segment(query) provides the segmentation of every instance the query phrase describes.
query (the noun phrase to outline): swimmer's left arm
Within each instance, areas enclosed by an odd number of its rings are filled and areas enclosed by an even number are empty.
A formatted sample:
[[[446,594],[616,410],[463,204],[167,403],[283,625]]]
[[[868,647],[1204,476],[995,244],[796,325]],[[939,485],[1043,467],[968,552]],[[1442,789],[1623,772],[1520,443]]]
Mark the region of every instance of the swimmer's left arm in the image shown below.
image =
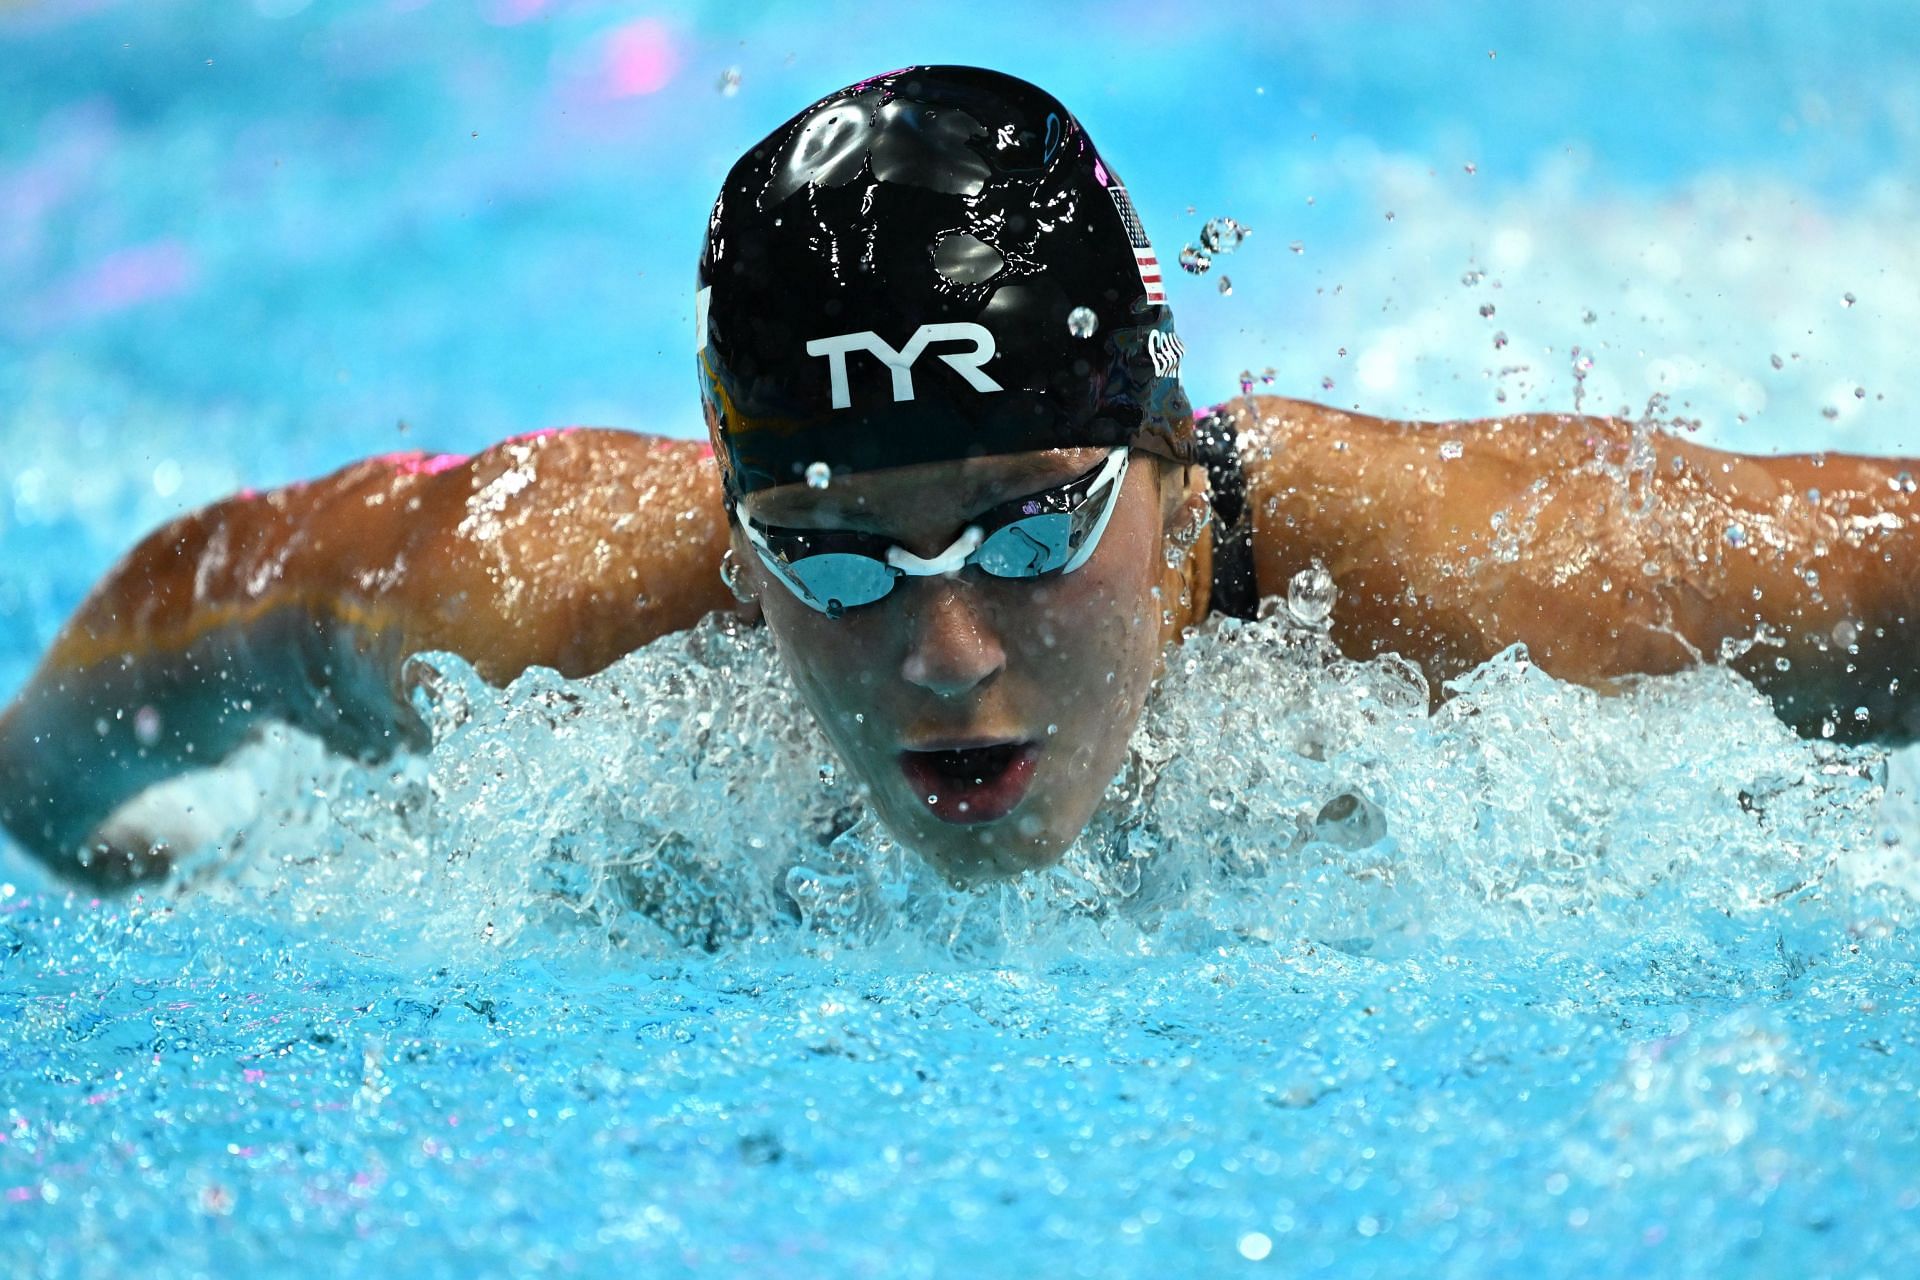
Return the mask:
[[[1599,687],[1632,674],[1660,674],[1723,657],[1772,698],[1780,715],[1802,731],[1905,740],[1920,733],[1920,702],[1915,699],[1916,650],[1911,640],[1920,514],[1905,461],[1845,456],[1754,457],[1725,452],[1616,420],[1544,413],[1453,425],[1392,422],[1291,401],[1262,398],[1237,403],[1255,527],[1257,576],[1262,595],[1281,594],[1292,575],[1318,558],[1341,587],[1333,634],[1344,650],[1359,656],[1394,650],[1418,662],[1437,686],[1517,642],[1551,675]]]

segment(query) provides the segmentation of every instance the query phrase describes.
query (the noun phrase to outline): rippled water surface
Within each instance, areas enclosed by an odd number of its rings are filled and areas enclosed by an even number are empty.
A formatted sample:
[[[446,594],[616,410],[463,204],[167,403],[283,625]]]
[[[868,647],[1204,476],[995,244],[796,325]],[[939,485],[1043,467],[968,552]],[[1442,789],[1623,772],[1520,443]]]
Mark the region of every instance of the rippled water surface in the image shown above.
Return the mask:
[[[176,887],[126,900],[73,896],[0,841],[0,1270],[49,1276],[375,1274],[1223,1274],[1907,1276],[1920,1256],[1914,905],[1920,894],[1916,757],[1795,739],[1737,678],[1712,668],[1600,696],[1550,680],[1513,651],[1471,675],[1438,710],[1400,662],[1344,663],[1284,611],[1261,623],[1216,623],[1174,654],[1101,816],[1059,870],[972,894],[950,890],[869,822],[757,633],[702,628],[572,684],[536,671],[503,692],[441,654],[414,669],[432,753],[360,768],[282,732],[155,800],[205,837]],[[75,2],[0,5],[0,695],[14,690],[87,586],[137,535],[187,506],[397,447],[472,449],[510,432],[576,420],[694,433],[687,290],[707,205],[731,156],[810,98],[857,76],[926,56],[1006,66],[1065,97],[1127,178],[1166,263],[1224,216],[1253,230],[1207,274],[1172,280],[1196,402],[1254,388],[1407,416],[1647,406],[1724,447],[1913,453],[1912,335],[1920,325],[1920,50],[1906,5],[1528,7],[1360,5],[985,6],[958,31],[945,6],[860,10],[508,0]]]

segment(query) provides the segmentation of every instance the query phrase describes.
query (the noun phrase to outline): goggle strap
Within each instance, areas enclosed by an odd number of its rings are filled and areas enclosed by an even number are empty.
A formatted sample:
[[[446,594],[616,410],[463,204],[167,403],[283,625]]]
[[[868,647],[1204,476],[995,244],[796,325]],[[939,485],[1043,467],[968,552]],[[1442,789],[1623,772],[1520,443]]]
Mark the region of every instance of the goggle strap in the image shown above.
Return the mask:
[[[1119,488],[1123,484],[1131,451],[1124,446],[1115,449],[1092,488],[1097,492],[1103,483],[1111,484],[1112,488],[1103,500],[1101,514],[1074,555],[1062,568],[1061,573],[1069,573],[1081,567],[1097,547],[1116,506]]]

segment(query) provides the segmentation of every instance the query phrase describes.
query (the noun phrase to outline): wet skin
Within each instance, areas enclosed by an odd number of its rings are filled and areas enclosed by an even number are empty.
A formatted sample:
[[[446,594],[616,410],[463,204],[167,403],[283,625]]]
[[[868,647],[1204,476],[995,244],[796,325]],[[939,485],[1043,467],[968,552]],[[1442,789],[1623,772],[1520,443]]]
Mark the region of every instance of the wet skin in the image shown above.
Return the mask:
[[[1083,829],[1121,763],[1163,649],[1164,615],[1180,609],[1181,579],[1166,566],[1162,547],[1190,504],[1175,467],[1164,490],[1158,460],[1136,451],[1109,523],[1094,554],[1076,571],[1030,580],[994,579],[975,567],[950,575],[905,579],[884,599],[832,618],[805,605],[779,582],[739,536],[734,547],[789,672],[842,759],[867,788],[871,803],[891,831],[958,881],[1013,873],[1054,861]],[[878,532],[924,558],[942,553],[975,515],[1004,502],[1070,481],[1104,459],[1104,449],[1073,449],[900,468],[841,480],[824,493],[790,485],[750,497],[747,514],[769,525]],[[914,757],[930,752],[1016,744],[1032,775],[1011,780],[988,814],[940,800],[937,772]]]
[[[104,817],[145,786],[230,753],[267,717],[301,724],[341,751],[376,758],[423,736],[404,699],[404,659],[425,648],[457,651],[497,683],[535,664],[582,676],[717,609],[737,608],[716,573],[730,536],[713,461],[705,445],[584,428],[511,441],[467,459],[405,455],[367,461],[312,483],[228,500],[170,523],[141,542],[88,597],[0,721],[0,825],[50,865],[104,882],[164,875],[167,861],[141,843],[91,840]],[[1340,587],[1332,635],[1352,655],[1400,651],[1439,684],[1519,641],[1551,675],[1599,687],[1736,652],[1733,661],[1801,732],[1906,741],[1920,733],[1912,624],[1919,586],[1913,461],[1831,455],[1755,459],[1604,419],[1539,414],[1455,425],[1391,422],[1292,400],[1234,401],[1254,525],[1257,589],[1269,596],[1317,559]],[[1136,467],[1102,549],[1088,566],[1052,584],[914,579],[881,604],[834,624],[751,580],[801,690],[893,826],[961,871],[1009,871],[1050,857],[1077,830],[1117,763],[1160,647],[1204,611],[1204,588],[1180,608],[1181,581],[1208,582],[1207,539],[1170,572],[1157,539],[1183,522],[1177,485],[1156,516],[1150,467]],[[995,823],[950,823],[921,810],[902,789],[898,751],[921,735],[1032,735],[1058,723],[1018,809]],[[918,482],[904,473],[835,481],[836,500],[864,494],[917,555],[941,551],[976,507],[951,475]]]

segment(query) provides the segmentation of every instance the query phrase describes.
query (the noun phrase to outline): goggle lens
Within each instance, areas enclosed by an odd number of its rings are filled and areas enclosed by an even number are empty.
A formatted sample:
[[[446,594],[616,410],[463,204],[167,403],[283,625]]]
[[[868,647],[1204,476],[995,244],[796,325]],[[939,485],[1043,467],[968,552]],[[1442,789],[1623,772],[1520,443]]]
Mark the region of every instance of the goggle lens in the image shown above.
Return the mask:
[[[884,597],[893,589],[895,574],[887,565],[866,555],[829,552],[779,564],[777,570],[799,589],[798,593],[813,607],[830,613],[875,602]]]
[[[1075,518],[1071,513],[1062,512],[1038,515],[1015,521],[997,530],[982,543],[973,561],[987,574],[1001,578],[1033,577],[1058,570],[1066,565],[1077,545],[1074,535]]]

